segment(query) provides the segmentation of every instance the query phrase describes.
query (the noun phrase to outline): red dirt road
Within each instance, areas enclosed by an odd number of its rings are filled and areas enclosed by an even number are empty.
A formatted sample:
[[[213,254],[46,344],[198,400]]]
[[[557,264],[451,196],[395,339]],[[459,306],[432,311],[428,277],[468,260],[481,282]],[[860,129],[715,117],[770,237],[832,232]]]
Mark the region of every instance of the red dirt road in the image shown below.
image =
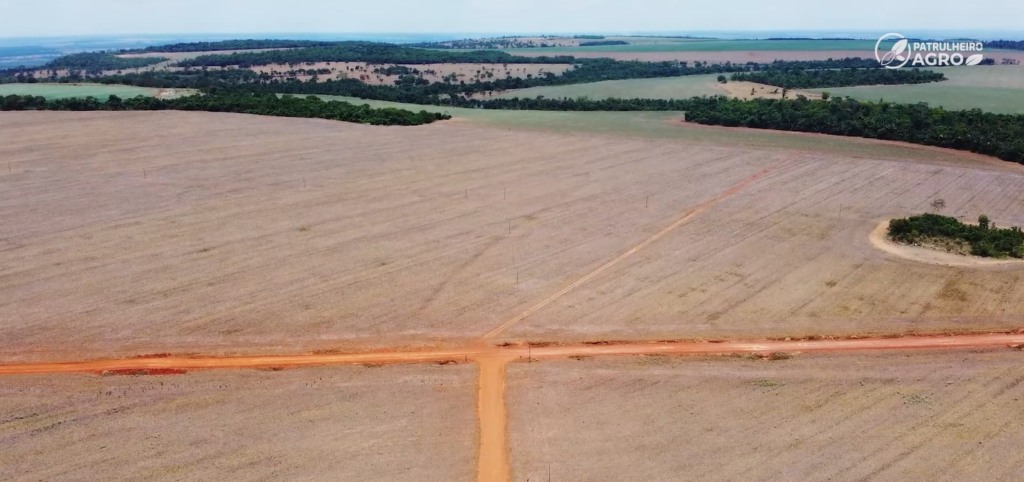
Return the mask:
[[[993,333],[970,335],[910,336],[898,337],[822,340],[752,340],[748,341],[620,343],[602,342],[587,344],[540,346],[485,346],[415,351],[383,351],[364,353],[218,357],[157,355],[148,357],[57,363],[12,364],[0,366],[0,375],[81,373],[134,374],[170,374],[193,370],[221,369],[290,368],[332,365],[436,363],[473,360],[479,364],[478,403],[480,438],[478,462],[478,481],[506,482],[510,475],[507,442],[507,420],[504,396],[506,363],[517,360],[537,360],[578,356],[644,355],[712,355],[858,351],[873,350],[902,350],[1016,347],[1024,346],[1024,333]]]
[[[501,358],[510,360],[530,358],[534,360],[578,356],[643,355],[723,355],[748,353],[765,354],[776,352],[800,353],[805,352],[832,352],[874,350],[888,350],[990,348],[1024,345],[1024,333],[995,333],[991,334],[816,340],[764,340],[699,342],[604,343],[542,346],[471,347],[412,351],[380,351],[364,353],[334,354],[260,355],[223,357],[195,356],[166,356],[51,363],[33,363],[0,365],[0,375],[116,372],[130,370],[186,370],[284,368],[335,365],[433,363]]]

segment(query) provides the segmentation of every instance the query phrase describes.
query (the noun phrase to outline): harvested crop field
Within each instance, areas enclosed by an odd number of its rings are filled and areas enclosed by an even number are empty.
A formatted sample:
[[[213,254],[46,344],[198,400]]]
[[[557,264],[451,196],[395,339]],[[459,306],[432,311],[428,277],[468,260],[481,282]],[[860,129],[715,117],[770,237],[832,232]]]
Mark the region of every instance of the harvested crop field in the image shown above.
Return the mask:
[[[950,214],[974,217],[979,213],[1022,225],[1021,166],[965,156],[958,162],[914,162],[831,156],[818,152],[714,146],[685,141],[497,129],[450,121],[417,128],[383,128],[326,121],[183,112],[79,113],[26,112],[0,114],[0,124],[10,139],[0,149],[12,172],[0,176],[0,205],[9,215],[0,231],[0,360],[68,359],[148,353],[265,353],[453,343],[488,335],[495,339],[577,340],[739,337],[1014,328],[1024,310],[1024,271],[1014,267],[956,269],[904,260],[873,248],[867,236],[882,218],[922,212],[936,196],[945,198]]]
[[[5,448],[0,457],[0,478],[7,480],[248,480],[268,477],[293,480],[471,480],[475,474],[476,421],[472,408],[476,390],[473,366],[421,365],[382,367],[339,367],[276,371],[201,372],[151,377],[78,375],[5,377],[0,385],[0,442]]]
[[[742,358],[694,359],[657,357],[570,360],[535,364],[516,363],[508,366],[507,391],[510,437],[511,481],[550,480],[570,481],[599,480],[646,481],[665,480],[1018,480],[1024,476],[1024,455],[1018,449],[1024,441],[1024,387],[1019,367],[1024,356],[1018,351],[1003,350],[992,352],[955,352],[800,355],[792,359],[771,361]]]

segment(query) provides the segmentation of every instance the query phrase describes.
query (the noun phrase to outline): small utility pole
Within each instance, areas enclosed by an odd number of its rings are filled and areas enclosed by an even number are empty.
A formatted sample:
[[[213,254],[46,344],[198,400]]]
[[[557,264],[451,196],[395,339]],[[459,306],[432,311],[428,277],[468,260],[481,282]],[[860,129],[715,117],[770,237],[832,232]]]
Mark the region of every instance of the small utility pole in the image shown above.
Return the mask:
[[[503,200],[506,200],[507,198],[507,188],[504,188],[503,191]]]
[[[645,208],[648,208],[649,204],[649,195],[647,195],[645,199]]]
[[[306,178],[303,178],[303,188],[304,190],[307,186],[306,182]]]
[[[144,170],[144,179],[148,179],[148,174],[145,168]]]
[[[511,234],[511,230],[512,224],[510,219],[508,226],[508,234]]]

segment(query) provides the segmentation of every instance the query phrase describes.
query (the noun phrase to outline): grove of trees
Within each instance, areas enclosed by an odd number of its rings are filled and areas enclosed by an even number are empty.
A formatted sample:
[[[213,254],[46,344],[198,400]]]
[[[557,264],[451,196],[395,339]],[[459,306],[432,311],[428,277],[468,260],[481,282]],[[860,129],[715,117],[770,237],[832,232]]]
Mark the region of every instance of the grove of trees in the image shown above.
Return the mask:
[[[871,85],[916,84],[941,81],[946,79],[943,73],[917,69],[893,69],[864,68],[860,69],[837,69],[815,70],[775,69],[756,72],[733,73],[731,79],[735,81],[748,81],[790,89],[798,89]]]
[[[986,257],[1007,257],[1024,258],[1024,233],[1019,227],[999,228],[993,225],[987,216],[981,214],[978,225],[965,224],[955,218],[930,213],[906,218],[891,220],[888,231],[890,238],[905,243],[917,243],[935,238],[962,242],[968,244],[972,255]]]
[[[108,52],[84,52],[86,53],[69,54],[56,59],[38,68],[42,70],[56,70],[61,69],[78,70],[94,74],[104,71],[140,68],[167,61],[169,59],[152,57],[140,58],[122,58]]]

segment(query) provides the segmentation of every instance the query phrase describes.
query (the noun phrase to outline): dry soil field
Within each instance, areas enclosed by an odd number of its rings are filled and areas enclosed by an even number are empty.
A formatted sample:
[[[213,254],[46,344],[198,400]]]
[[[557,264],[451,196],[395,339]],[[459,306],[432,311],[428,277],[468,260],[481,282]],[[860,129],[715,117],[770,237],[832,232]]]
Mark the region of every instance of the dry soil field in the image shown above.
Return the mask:
[[[1024,441],[1024,378],[1019,368],[1024,355],[1014,351],[974,353],[889,353],[805,356],[772,362],[744,358],[692,359],[645,357],[509,365],[507,374],[512,481],[545,480],[550,467],[551,480],[570,481],[599,480],[645,481],[696,480],[1018,480],[1024,477],[1024,454],[1018,449]]]
[[[873,248],[867,236],[882,218],[924,211],[933,198],[945,198],[951,214],[973,217],[982,212],[1005,223],[1024,224],[1020,171],[1011,164],[948,165],[834,157],[803,152],[715,147],[682,142],[508,131],[452,123],[416,128],[383,128],[322,121],[172,112],[166,113],[21,113],[0,115],[0,123],[10,139],[0,150],[11,171],[0,179],[0,203],[8,216],[0,231],[0,299],[5,321],[0,326],[0,360],[172,352],[295,351],[441,342],[477,338],[562,340],[744,337],[1012,328],[1024,309],[1024,271],[1020,268],[954,269],[904,260]]]
[[[875,247],[869,236],[883,219],[925,211],[933,199],[945,198],[948,214],[972,218],[984,212],[1001,224],[1024,224],[1024,170],[1018,165],[923,148],[908,157],[870,155],[872,142],[825,138],[817,150],[793,150],[784,134],[775,148],[703,142],[682,134],[696,127],[666,123],[689,140],[498,127],[466,118],[413,128],[356,125],[329,121],[186,112],[2,113],[0,204],[0,364],[106,358],[141,368],[190,359],[193,367],[285,366],[251,359],[201,358],[226,354],[297,354],[287,365],[418,362],[418,367],[332,367],[275,371],[212,371],[160,377],[67,375],[50,366],[19,376],[17,367],[0,366],[0,440],[13,449],[0,456],[0,478],[323,478],[400,480],[543,479],[550,464],[554,480],[677,480],[683,474],[723,479],[946,478],[1014,479],[1021,474],[1018,351],[812,356],[774,362],[733,359],[551,360],[573,354],[769,352],[801,342],[763,342],[766,337],[1018,329],[1024,309],[1024,265],[954,266],[918,262]],[[546,346],[550,343],[685,339],[751,339],[728,343]],[[895,340],[889,348],[983,346],[973,341],[941,339]],[[1024,342],[1020,334],[985,338],[989,348]],[[840,342],[825,342],[831,351],[852,349]],[[535,355],[544,363],[512,363]]]
[[[471,480],[475,473],[476,417],[472,410],[476,391],[474,370],[470,365],[452,366],[421,365],[388,367],[339,367],[276,371],[201,372],[161,377],[103,377],[87,375],[5,377],[0,384],[0,477],[6,480],[283,480]]]

